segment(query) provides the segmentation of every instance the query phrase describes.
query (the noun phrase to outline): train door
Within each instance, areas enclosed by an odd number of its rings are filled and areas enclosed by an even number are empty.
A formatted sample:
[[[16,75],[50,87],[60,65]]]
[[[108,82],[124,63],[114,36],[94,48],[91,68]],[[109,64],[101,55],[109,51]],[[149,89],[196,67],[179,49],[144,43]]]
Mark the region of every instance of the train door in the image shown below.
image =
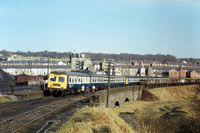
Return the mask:
[[[62,89],[66,89],[67,87],[67,75],[59,75],[58,78],[58,82],[60,85],[61,90]]]
[[[126,78],[126,86],[128,83],[128,78]]]

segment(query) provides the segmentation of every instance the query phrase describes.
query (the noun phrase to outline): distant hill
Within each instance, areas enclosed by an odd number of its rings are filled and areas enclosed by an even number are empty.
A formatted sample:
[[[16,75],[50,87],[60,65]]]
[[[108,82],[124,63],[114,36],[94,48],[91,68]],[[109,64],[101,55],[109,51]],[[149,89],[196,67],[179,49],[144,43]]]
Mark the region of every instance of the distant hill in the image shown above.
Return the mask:
[[[158,54],[149,54],[145,55],[135,54],[122,53],[118,54],[100,53],[91,53],[87,52],[79,53],[74,54],[70,52],[65,52],[47,51],[47,50],[39,52],[29,52],[31,51],[25,52],[18,51],[16,52],[12,52],[4,50],[2,50],[1,52],[0,50],[0,54],[2,54],[7,57],[8,57],[14,54],[20,55],[26,57],[42,57],[59,58],[64,58],[72,56],[78,56],[79,54],[83,54],[86,56],[84,57],[89,57],[92,59],[98,60],[107,59],[114,59],[115,61],[119,61],[119,60],[123,61],[136,60],[148,60],[165,61],[172,61],[185,60],[189,62],[196,63],[198,59],[191,58],[177,59],[175,56],[167,54],[168,55]]]

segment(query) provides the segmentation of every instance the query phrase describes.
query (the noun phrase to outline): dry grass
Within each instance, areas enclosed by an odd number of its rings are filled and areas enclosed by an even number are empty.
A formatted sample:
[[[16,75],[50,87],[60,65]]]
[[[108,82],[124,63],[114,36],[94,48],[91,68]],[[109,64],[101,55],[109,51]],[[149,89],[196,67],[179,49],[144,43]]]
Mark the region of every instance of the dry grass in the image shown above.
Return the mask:
[[[16,98],[18,97],[16,97],[12,95],[1,95],[0,98],[0,103],[11,102],[19,100]]]
[[[145,101],[136,101],[132,102],[127,102],[122,105],[119,107],[114,108],[113,111],[119,115],[120,113],[124,113],[129,112],[127,113],[132,113],[139,109],[148,107],[150,104],[154,103],[156,102],[149,101],[151,102]]]
[[[136,118],[137,118],[136,122],[139,128],[139,132],[145,133],[149,133],[149,132],[153,133],[168,132],[173,133],[182,132],[199,132],[200,130],[198,127],[200,126],[200,119],[199,114],[200,114],[199,110],[198,112],[194,110],[195,108],[196,107],[192,106],[190,101],[185,101],[181,100],[183,101],[160,102],[159,104],[153,103],[155,104],[149,104],[149,106],[148,107],[139,109],[136,114]]]
[[[189,132],[200,132],[200,94],[197,93],[197,86],[181,86],[177,87],[170,87],[154,89],[148,90],[153,94],[158,97],[159,101],[139,101],[129,102],[122,105],[113,109],[106,108],[100,107],[87,107],[76,112],[74,116],[60,128],[57,132],[60,133],[102,133],[100,132],[109,133],[130,133],[128,132],[153,133],[168,132],[173,133],[180,132],[184,133]],[[122,113],[124,120],[120,117]]]
[[[134,133],[134,131],[129,125],[124,122],[124,120],[119,117],[118,116],[114,111],[108,108],[100,107],[86,107],[75,113],[75,114],[69,121],[62,125],[60,129],[56,132],[59,133],[92,133],[94,132],[99,133],[103,132],[116,133]]]
[[[181,132],[200,132],[200,100],[200,96],[197,90],[198,86],[182,86],[180,87],[173,87],[161,88],[149,90],[150,92],[154,94],[158,97],[160,101],[152,102],[141,101],[133,102],[129,104],[122,105],[120,108],[114,109],[118,114],[123,112],[132,113],[134,114],[134,119],[132,119],[137,126],[137,131],[143,133],[153,133],[168,132],[172,133]]]
[[[189,86],[181,86],[171,87],[161,88],[153,89],[149,90],[150,92],[154,94],[158,97],[160,101],[170,101],[185,100],[190,100],[197,92],[196,88],[199,86],[193,85]]]
[[[39,90],[35,91],[30,91],[26,92],[18,93],[14,95],[1,95],[0,98],[0,103],[11,102],[19,100],[33,99],[45,97],[43,95],[43,91]]]

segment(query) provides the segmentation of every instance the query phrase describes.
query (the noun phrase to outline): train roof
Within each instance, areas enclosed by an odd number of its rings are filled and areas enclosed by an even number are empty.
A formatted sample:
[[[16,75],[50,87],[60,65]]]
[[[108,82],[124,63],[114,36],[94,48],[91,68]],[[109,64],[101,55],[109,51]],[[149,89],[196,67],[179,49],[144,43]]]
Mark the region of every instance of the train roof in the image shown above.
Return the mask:
[[[93,77],[108,77],[108,75],[103,75],[91,73],[77,72],[62,71],[54,71],[50,73],[57,74],[64,74],[72,76],[77,76],[90,77],[90,76]],[[111,74],[111,77],[121,78],[125,78],[125,76],[112,76]]]
[[[89,75],[85,73],[77,72],[61,71],[54,71],[50,73],[57,74],[64,74],[74,76],[80,76],[89,77]]]

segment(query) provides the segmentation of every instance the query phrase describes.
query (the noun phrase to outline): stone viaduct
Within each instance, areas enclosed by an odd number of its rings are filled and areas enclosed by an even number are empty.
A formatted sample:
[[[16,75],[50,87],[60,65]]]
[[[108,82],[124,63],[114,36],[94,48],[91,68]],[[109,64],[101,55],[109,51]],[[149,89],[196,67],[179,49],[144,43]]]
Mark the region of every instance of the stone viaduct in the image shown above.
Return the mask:
[[[112,108],[116,106],[118,106],[124,104],[124,102],[129,101],[135,101],[141,99],[142,93],[142,91],[144,87],[143,85],[136,85],[134,86],[125,86],[121,87],[113,88],[110,89],[109,94],[108,107]],[[98,92],[97,92],[93,95],[90,96],[90,106],[99,106],[106,107],[107,103],[107,90],[103,90]]]

